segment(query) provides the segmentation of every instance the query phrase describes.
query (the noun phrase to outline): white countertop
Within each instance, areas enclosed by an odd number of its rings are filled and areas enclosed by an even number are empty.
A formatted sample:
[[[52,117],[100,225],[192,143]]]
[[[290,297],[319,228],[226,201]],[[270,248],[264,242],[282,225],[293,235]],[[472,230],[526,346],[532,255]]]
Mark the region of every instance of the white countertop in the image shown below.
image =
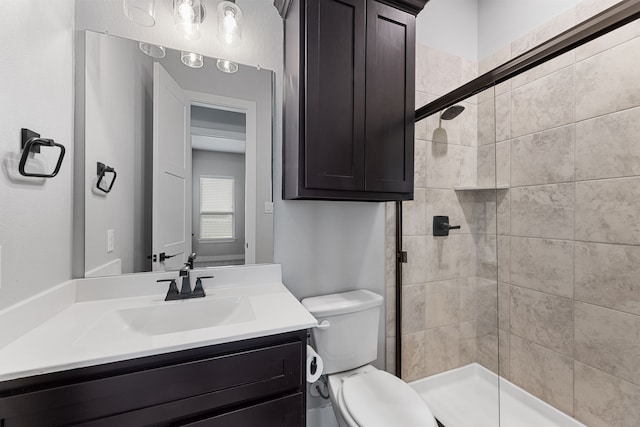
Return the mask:
[[[206,298],[168,302],[163,301],[166,291],[164,286],[156,288],[162,293],[123,298],[117,297],[95,299],[81,298],[50,318],[0,349],[0,381],[95,365],[175,351],[306,329],[316,325],[316,320],[280,282],[252,283],[218,284],[205,287],[207,294]],[[227,325],[202,328],[195,324],[192,330],[156,335],[148,335],[134,330],[116,314],[121,310],[170,304],[188,304],[209,299],[231,298],[243,298],[249,303],[253,313],[252,320]],[[82,288],[82,283],[76,283],[77,288]]]

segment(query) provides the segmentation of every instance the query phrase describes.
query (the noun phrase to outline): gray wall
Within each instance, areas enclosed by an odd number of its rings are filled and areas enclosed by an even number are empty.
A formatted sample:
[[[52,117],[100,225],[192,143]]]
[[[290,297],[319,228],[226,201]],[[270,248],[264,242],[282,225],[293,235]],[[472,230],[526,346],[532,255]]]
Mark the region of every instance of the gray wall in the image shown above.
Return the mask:
[[[417,42],[467,59],[476,60],[484,58],[535,28],[575,6],[580,0],[540,0],[536,1],[524,0],[430,0],[417,18]]]
[[[90,271],[118,258],[122,261],[122,274],[149,270],[151,266],[144,255],[151,253],[151,235],[147,225],[151,216],[151,196],[150,187],[143,187],[145,173],[149,174],[152,137],[151,127],[153,79],[151,58],[141,52],[136,44],[124,39],[86,32],[85,111],[85,168],[87,172],[85,178],[85,271]],[[105,194],[94,189],[97,178],[95,171],[98,161],[114,167],[118,175],[111,192]],[[115,233],[115,250],[107,253],[107,232],[111,228]]]
[[[0,261],[0,310],[71,278],[72,171],[74,152],[73,137],[73,0],[63,0],[40,2],[28,2],[20,0],[4,0],[0,17],[0,145],[1,158],[0,191],[2,198],[0,205],[0,244],[2,257]],[[20,154],[20,130],[23,126],[65,145],[67,152],[60,173],[53,179],[25,179],[18,174],[17,167]],[[56,158],[43,153],[36,158],[43,160],[49,170],[53,169]]]
[[[471,60],[478,60],[478,0],[430,0],[418,15],[416,25],[416,38],[418,43],[438,49]]]
[[[198,259],[209,256],[232,255],[244,255],[245,229],[245,154],[216,152],[200,150],[193,150],[192,160],[193,188],[192,231],[194,235],[192,248],[198,255]],[[200,176],[214,176],[235,177],[234,191],[236,200],[235,211],[235,228],[236,242],[221,243],[207,242],[199,243],[200,223],[199,219],[200,199],[199,184]]]
[[[482,59],[549,20],[576,5],[580,0],[479,0],[478,17],[478,59]]]
[[[256,128],[257,136],[257,148],[256,152],[257,160],[256,211],[256,263],[268,263],[273,262],[273,215],[264,212],[264,203],[272,201],[271,168],[272,149],[271,145],[272,125],[272,84],[273,74],[268,70],[258,70],[252,67],[240,66],[238,72],[234,74],[226,74],[218,70],[213,59],[205,57],[205,65],[203,69],[195,70],[184,66],[179,59],[179,52],[172,50],[167,52],[167,56],[159,61],[162,65],[183,89],[208,93],[256,102],[257,118]]]

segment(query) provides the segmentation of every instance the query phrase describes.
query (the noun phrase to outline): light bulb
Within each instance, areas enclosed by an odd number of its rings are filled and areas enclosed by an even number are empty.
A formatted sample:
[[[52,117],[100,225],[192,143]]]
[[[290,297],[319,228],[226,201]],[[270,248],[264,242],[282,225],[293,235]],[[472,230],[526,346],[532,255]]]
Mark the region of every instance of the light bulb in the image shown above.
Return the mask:
[[[142,52],[151,57],[160,59],[166,57],[165,47],[148,43],[140,42],[139,47]]]
[[[187,66],[193,68],[202,68],[204,64],[202,55],[197,53],[181,51],[181,61]]]
[[[235,45],[240,42],[242,35],[242,11],[236,4],[229,1],[223,1],[219,3],[217,10],[218,20],[218,39],[223,43],[229,45]]]
[[[175,29],[186,39],[191,40],[199,39],[200,35],[199,26],[202,21],[204,11],[199,0],[174,0],[173,7]]]
[[[224,32],[230,32],[234,31],[237,27],[237,22],[235,18],[235,14],[232,10],[228,9],[227,9],[224,16],[223,21]]]
[[[178,6],[178,14],[181,19],[187,22],[192,22],[195,15],[192,5],[187,2],[184,2]]]
[[[217,59],[216,65],[219,70],[223,72],[232,74],[238,71],[238,64],[235,63],[228,60],[221,59]]]

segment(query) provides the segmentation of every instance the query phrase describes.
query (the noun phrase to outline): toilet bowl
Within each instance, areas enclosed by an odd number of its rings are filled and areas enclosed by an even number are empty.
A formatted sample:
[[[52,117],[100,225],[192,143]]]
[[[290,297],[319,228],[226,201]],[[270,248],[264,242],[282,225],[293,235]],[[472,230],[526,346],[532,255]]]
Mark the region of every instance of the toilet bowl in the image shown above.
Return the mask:
[[[413,427],[438,427],[435,419],[429,408],[417,392],[402,380],[384,371],[379,370],[370,364],[377,358],[378,330],[380,310],[383,300],[381,296],[367,290],[359,290],[302,299],[302,303],[318,321],[321,327],[312,330],[313,342],[316,350],[324,360],[324,371],[327,376],[330,397],[335,415],[340,427],[388,427],[392,426]]]

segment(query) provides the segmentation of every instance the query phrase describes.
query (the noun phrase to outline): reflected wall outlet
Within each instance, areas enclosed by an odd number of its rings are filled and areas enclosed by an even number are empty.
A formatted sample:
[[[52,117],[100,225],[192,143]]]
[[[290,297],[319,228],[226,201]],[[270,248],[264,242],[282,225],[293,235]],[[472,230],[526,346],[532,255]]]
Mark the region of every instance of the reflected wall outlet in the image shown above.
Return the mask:
[[[113,252],[114,248],[114,231],[113,229],[109,229],[108,231],[107,229],[107,251],[108,253]]]
[[[273,202],[265,202],[264,205],[264,212],[268,214],[274,213],[273,212]]]

